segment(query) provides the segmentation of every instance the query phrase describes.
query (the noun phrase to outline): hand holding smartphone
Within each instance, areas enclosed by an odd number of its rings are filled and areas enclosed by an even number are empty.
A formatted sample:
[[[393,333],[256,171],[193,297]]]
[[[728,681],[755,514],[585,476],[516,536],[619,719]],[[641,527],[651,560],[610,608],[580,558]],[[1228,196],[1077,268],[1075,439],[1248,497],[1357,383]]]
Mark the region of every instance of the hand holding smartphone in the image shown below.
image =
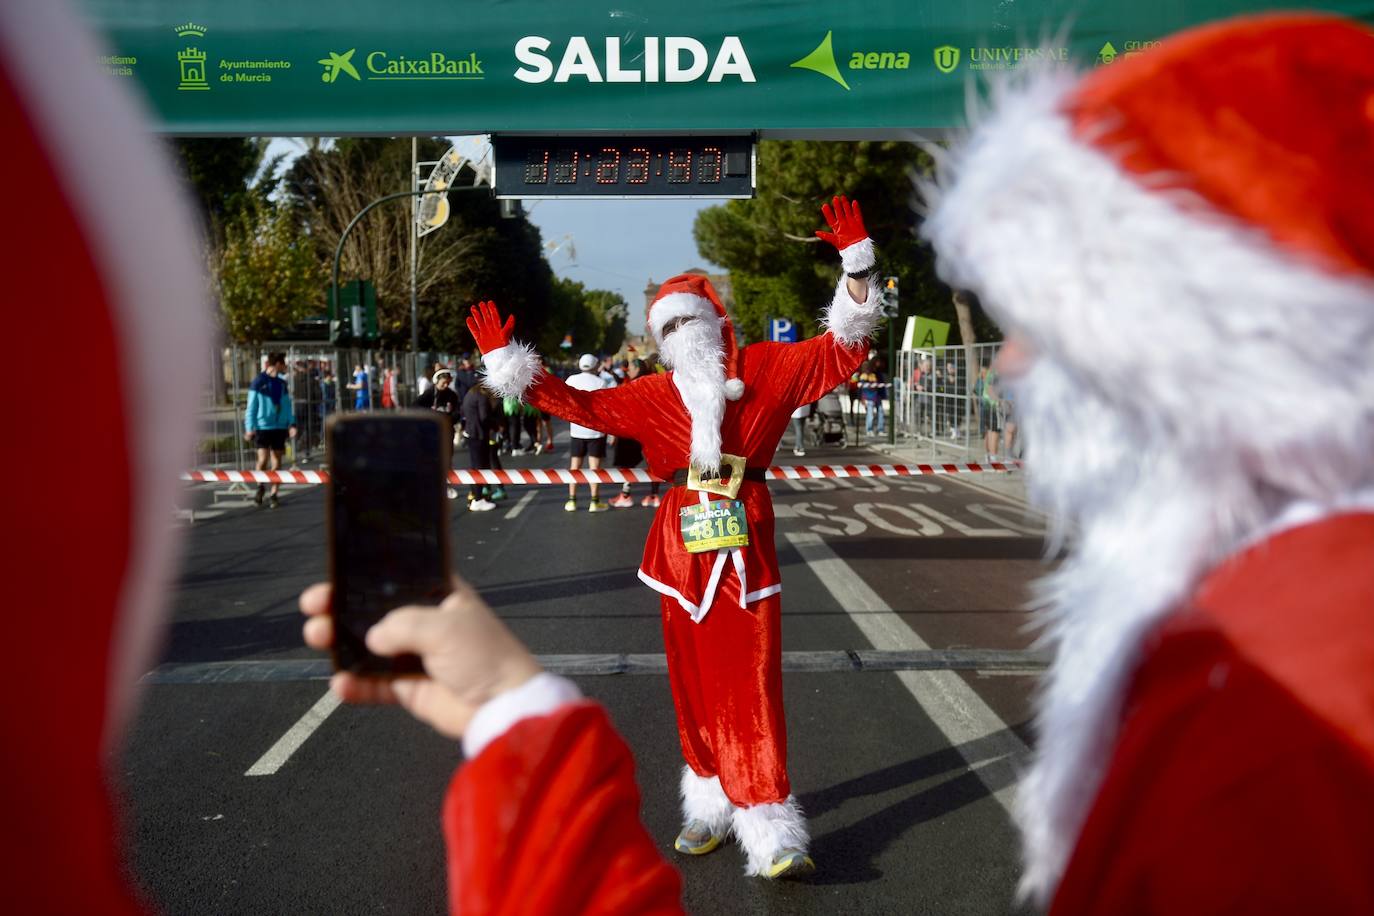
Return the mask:
[[[381,656],[370,652],[365,643],[366,632],[392,609],[405,605],[437,605],[450,591],[448,551],[446,480],[451,458],[451,431],[446,418],[430,410],[381,414],[363,413],[332,417],[327,427],[330,480],[327,502],[332,599],[330,606],[334,624],[331,650],[335,669],[373,676],[418,675],[425,671],[416,655]]]

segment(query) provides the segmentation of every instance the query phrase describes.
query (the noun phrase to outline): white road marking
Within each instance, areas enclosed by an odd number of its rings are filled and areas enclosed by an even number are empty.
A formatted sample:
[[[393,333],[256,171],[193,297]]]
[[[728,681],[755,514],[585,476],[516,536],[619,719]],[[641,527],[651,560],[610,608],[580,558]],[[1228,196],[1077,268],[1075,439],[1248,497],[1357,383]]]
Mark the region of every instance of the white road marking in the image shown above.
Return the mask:
[[[1028,748],[957,672],[943,670],[894,672],[925,712],[1009,813],[1015,784],[1001,786],[983,771],[987,764],[1009,758],[1015,761],[1027,759]],[[913,629],[816,534],[788,532],[786,536],[833,598],[847,613],[876,650],[922,650],[930,648]]]
[[[518,516],[534,498],[537,491],[534,489],[529,489],[516,504],[509,509],[503,517],[504,520],[512,519]]]
[[[341,704],[334,692],[327,690],[323,696],[256,762],[245,772],[245,776],[262,776],[275,774],[335,709]]]

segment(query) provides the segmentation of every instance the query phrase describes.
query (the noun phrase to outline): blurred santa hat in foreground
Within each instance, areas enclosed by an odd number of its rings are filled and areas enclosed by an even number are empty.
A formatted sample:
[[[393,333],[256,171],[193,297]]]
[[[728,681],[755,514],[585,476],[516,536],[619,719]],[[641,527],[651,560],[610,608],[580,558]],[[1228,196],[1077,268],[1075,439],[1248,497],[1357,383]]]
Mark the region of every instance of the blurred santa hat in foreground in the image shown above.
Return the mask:
[[[1009,380],[1028,447],[1028,489],[1037,502],[1074,530],[1074,550],[1039,589],[1056,661],[1039,701],[1037,757],[1018,794],[1018,816],[1027,842],[1024,888],[1043,902],[1054,892],[1111,757],[1126,687],[1152,632],[1215,564],[1285,524],[1368,504],[1374,491],[1374,127],[1374,32],[1364,25],[1321,14],[1282,14],[1235,19],[1191,30],[1082,77],[1062,69],[1028,71],[996,83],[966,142],[940,158],[938,183],[923,189],[930,211],[922,231],[937,250],[939,272],[953,286],[973,290],[1004,331],[1026,342],[1029,369]]]

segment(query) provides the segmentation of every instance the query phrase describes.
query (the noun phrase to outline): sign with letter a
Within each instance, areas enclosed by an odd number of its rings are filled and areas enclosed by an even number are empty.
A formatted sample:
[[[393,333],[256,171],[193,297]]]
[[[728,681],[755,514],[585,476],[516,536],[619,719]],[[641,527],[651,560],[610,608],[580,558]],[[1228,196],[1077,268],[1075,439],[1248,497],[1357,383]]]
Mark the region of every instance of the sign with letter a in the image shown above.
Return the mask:
[[[902,345],[902,350],[938,348],[946,346],[950,329],[950,323],[917,316],[911,316],[907,318]]]

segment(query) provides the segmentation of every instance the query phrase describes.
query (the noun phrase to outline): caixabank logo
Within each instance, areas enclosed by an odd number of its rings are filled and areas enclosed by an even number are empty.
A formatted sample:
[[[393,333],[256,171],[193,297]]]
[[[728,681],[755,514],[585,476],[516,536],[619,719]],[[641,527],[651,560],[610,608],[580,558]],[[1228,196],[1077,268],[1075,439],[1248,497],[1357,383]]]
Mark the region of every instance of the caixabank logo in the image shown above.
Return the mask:
[[[841,69],[840,61],[844,62],[843,71],[899,70],[904,71],[910,68],[910,52],[896,48],[866,48],[860,49],[844,48],[837,60],[834,44],[833,30],[827,32],[824,38],[810,53],[789,65],[793,68],[812,71],[828,78],[847,90],[851,89]]]
[[[336,84],[343,78],[359,81],[380,81],[393,80],[416,81],[443,80],[483,80],[485,76],[482,60],[474,50],[455,57],[451,51],[431,50],[408,54],[382,49],[369,50],[361,59],[362,67],[360,71],[356,47],[343,52],[331,51],[316,62],[322,67],[321,80],[328,84]]]

